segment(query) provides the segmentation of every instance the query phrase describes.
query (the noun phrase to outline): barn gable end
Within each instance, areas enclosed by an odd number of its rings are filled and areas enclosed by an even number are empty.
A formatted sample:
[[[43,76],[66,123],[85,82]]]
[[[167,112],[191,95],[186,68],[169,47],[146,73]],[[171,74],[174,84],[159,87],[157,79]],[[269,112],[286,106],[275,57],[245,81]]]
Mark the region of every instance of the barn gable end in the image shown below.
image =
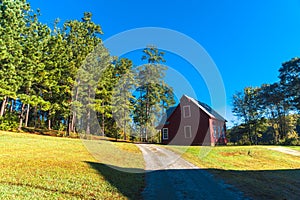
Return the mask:
[[[209,106],[190,97],[183,95],[181,99],[179,104],[175,107],[170,108],[166,113],[158,127],[161,131],[161,140],[163,144],[186,145],[206,145],[213,146],[217,144],[226,144],[226,120]]]

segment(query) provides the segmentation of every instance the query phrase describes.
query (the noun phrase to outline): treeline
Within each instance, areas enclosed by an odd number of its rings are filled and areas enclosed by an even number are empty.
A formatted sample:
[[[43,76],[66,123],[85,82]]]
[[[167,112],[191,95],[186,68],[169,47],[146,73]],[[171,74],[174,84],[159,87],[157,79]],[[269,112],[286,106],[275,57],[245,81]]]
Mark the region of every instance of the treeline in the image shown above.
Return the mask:
[[[127,139],[129,135],[147,140],[153,136],[154,132],[153,128],[157,121],[156,115],[174,103],[172,89],[163,82],[165,68],[159,63],[164,62],[163,57],[164,53],[159,51],[156,47],[150,46],[144,49],[142,58],[147,63],[136,68],[130,59],[124,58],[120,59],[110,55],[103,45],[100,37],[103,33],[101,27],[93,22],[91,13],[86,12],[81,20],[68,20],[61,25],[57,19],[52,28],[39,21],[40,11],[32,11],[29,4],[26,0],[1,0],[0,6],[0,130],[21,130],[25,127],[64,131],[63,135],[68,136],[73,133],[95,134]]]
[[[284,62],[279,70],[279,81],[271,84],[264,84],[259,87],[247,87],[242,91],[236,93],[233,97],[233,112],[242,123],[233,127],[229,132],[229,137],[231,142],[241,144],[275,144],[300,145],[299,135],[300,137],[300,75],[300,59],[296,57],[286,62]]]

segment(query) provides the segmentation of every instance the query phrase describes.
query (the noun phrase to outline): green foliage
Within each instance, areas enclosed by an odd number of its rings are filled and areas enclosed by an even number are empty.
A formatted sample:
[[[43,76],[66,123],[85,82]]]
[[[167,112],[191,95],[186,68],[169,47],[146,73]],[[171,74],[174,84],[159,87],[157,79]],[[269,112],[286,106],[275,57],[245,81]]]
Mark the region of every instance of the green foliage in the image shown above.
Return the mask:
[[[245,87],[243,92],[239,92],[233,96],[233,108],[232,112],[238,117],[243,120],[245,126],[247,126],[248,138],[251,144],[257,144],[258,142],[258,128],[257,126],[262,116],[260,106],[258,99],[259,92],[259,88],[247,87]]]
[[[28,15],[29,6],[26,1],[20,0],[13,1],[9,0],[2,0],[0,6],[0,43],[1,46],[0,51],[0,86],[1,84],[0,92],[0,96],[6,96],[16,98],[17,91],[22,84],[22,77],[18,75],[20,67],[24,59],[22,42],[26,35],[19,34],[24,32],[26,28],[26,18]]]
[[[17,129],[19,124],[18,123],[18,119],[19,121],[18,115],[15,113],[7,113],[5,116],[1,117],[0,118],[0,130],[8,131],[12,131]]]
[[[167,68],[160,63],[165,62],[164,57],[164,52],[159,51],[155,46],[149,46],[142,51],[146,54],[142,57],[142,60],[147,60],[148,63],[137,68],[137,88],[135,105],[133,118],[135,123],[140,127],[141,133],[146,141],[157,133],[155,128],[158,124],[157,125],[158,121],[162,115],[163,109],[166,109],[174,103],[174,98],[172,90],[163,80]]]
[[[276,133],[275,129],[271,126],[265,126],[267,130],[263,132],[262,133],[261,138],[259,138],[259,144],[276,144]]]
[[[296,144],[298,143],[297,139],[290,139],[299,137],[299,123],[300,117],[296,113],[300,113],[300,59],[296,57],[282,64],[282,66],[279,70],[279,74],[280,82],[271,84],[264,84],[258,88],[246,87],[243,92],[236,93],[233,97],[233,113],[242,121],[244,126],[247,126],[248,135],[245,136],[253,144],[261,143],[266,144]],[[237,132],[238,128],[234,127],[232,134],[238,134]],[[261,119],[265,119],[265,123],[261,124]],[[258,130],[260,125],[263,130]],[[240,133],[244,137],[245,132]]]
[[[300,147],[300,142],[299,138],[293,137],[289,138],[286,138],[280,141],[279,144],[284,145],[290,145],[294,146],[299,145]]]
[[[129,139],[127,137],[137,130],[142,130],[149,135],[149,139],[156,132],[155,127],[157,120],[168,107],[174,104],[173,90],[163,80],[166,67],[162,66],[164,52],[159,51],[155,46],[149,46],[143,50],[144,54],[142,58],[148,63],[134,70],[132,61],[124,58],[120,59],[111,56],[103,45],[100,37],[103,33],[101,27],[92,21],[92,13],[85,12],[81,20],[69,20],[59,26],[59,20],[55,20],[53,29],[40,21],[40,10],[32,11],[26,0],[3,0],[0,4],[0,101],[0,117],[4,116],[1,128],[10,130],[18,122],[18,130],[30,126],[35,128],[64,130],[68,136],[75,132],[98,135],[104,134],[117,138]],[[13,112],[20,117],[13,119],[14,125],[5,124]],[[135,134],[138,139],[142,134]],[[141,92],[137,96],[135,91]],[[133,128],[139,125],[139,129]]]
[[[300,111],[300,58],[296,57],[284,63],[283,63],[281,68],[279,69],[280,75],[279,73],[280,83],[283,87],[284,92],[286,96],[286,99],[291,106],[297,110]]]
[[[115,76],[118,81],[113,91],[112,108],[114,118],[118,126],[122,130],[123,139],[126,140],[127,138],[128,132],[131,132],[132,126],[133,121],[131,116],[132,114],[134,98],[132,94],[133,90],[136,85],[134,73],[132,70],[132,61],[127,59],[120,59],[116,64],[116,71]]]

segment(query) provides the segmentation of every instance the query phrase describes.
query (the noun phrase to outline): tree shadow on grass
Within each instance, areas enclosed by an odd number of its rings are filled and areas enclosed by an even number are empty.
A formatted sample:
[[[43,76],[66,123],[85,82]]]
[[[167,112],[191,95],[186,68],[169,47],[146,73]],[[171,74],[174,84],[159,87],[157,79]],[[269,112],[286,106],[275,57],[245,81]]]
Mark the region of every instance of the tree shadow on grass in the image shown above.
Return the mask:
[[[142,198],[141,194],[144,188],[145,184],[145,175],[144,170],[140,169],[136,169],[122,168],[101,163],[91,162],[85,162],[88,164],[93,168],[98,171],[98,173],[104,177],[108,182],[119,190],[122,194],[130,199],[142,199]]]
[[[226,183],[234,186],[241,191],[247,196],[253,199],[260,199],[265,200],[272,199],[277,200],[275,199],[281,200],[286,199],[290,200],[295,199],[299,199],[300,193],[300,165],[298,169],[291,169],[269,170],[230,170],[210,169],[206,169],[207,172],[222,180]]]
[[[128,173],[129,170],[142,172],[141,169],[125,169],[94,162],[86,162],[92,167],[98,171],[109,183],[115,187],[125,196],[130,199],[161,199],[165,198],[182,199],[190,198],[203,199],[275,199],[299,199],[300,189],[300,169],[272,170],[231,170],[209,169],[183,169],[159,170],[146,173]],[[145,181],[147,181],[147,187]]]

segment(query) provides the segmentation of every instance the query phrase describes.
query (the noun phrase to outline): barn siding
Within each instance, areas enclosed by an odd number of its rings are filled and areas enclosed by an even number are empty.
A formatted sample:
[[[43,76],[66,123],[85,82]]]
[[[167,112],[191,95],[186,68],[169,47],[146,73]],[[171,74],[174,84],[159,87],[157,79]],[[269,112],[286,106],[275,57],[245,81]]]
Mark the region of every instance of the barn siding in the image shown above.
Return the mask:
[[[225,129],[226,127],[225,122],[211,118],[210,116],[189,99],[184,96],[180,99],[180,103],[169,117],[163,128],[168,128],[169,135],[167,140],[161,140],[163,144],[186,145],[203,145],[214,146],[218,141],[219,143],[218,136],[214,138],[214,128],[213,130],[214,125],[218,127],[223,125]],[[185,138],[184,127],[186,126],[191,126],[192,138]],[[184,107],[190,105],[191,116],[187,118],[184,118],[183,111]]]

